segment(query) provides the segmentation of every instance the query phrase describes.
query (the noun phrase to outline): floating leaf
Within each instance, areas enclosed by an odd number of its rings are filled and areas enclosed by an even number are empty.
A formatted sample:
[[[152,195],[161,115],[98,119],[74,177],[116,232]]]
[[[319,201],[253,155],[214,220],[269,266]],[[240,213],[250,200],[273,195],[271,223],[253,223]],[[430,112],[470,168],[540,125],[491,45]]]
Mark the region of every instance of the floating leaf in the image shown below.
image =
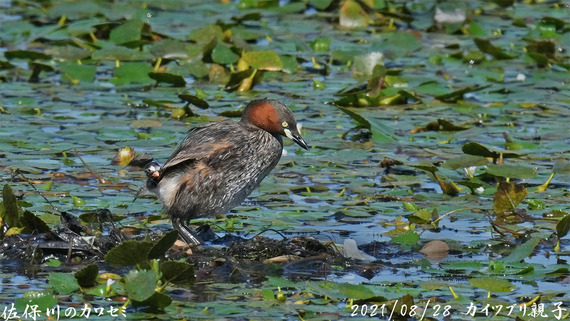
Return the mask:
[[[456,196],[458,195],[461,188],[456,185],[456,184],[450,181],[444,179],[440,177],[437,173],[433,172],[434,177],[439,184],[443,192],[448,195],[452,196]]]
[[[276,71],[282,70],[283,66],[281,59],[278,54],[274,51],[269,50],[267,51],[255,51],[245,52],[242,57],[251,67],[261,70]]]
[[[144,25],[144,22],[138,19],[133,19],[125,22],[121,25],[115,28],[110,32],[109,39],[116,44],[120,45],[129,42],[139,40],[141,39],[141,35],[142,29]]]
[[[14,50],[10,51],[6,51],[4,52],[4,56],[8,59],[17,59],[38,60],[47,60],[51,59],[51,56],[39,52],[27,50]]]
[[[392,240],[394,243],[403,244],[409,244],[407,245],[415,244],[419,241],[420,237],[415,231],[407,231],[405,232],[393,237]]]
[[[96,285],[97,284],[96,280],[98,275],[99,269],[97,264],[90,264],[75,273],[74,276],[77,281],[78,284],[82,287],[91,287]]]
[[[517,184],[513,182],[500,182],[494,197],[494,202],[493,209],[496,214],[501,214],[506,212],[510,212],[514,211],[519,204],[523,201],[527,194],[527,189],[521,185]]]
[[[519,165],[495,164],[488,164],[487,167],[486,172],[491,175],[501,177],[521,179],[525,179],[532,178],[536,176],[536,171],[532,168],[527,166]]]
[[[26,233],[46,233],[50,232],[50,228],[44,221],[28,210],[24,210],[20,219],[21,226],[25,228]]]
[[[160,270],[165,280],[174,284],[180,286],[188,287],[193,285],[195,281],[194,267],[188,263],[182,262],[170,261],[166,261],[161,263]]]
[[[488,164],[489,161],[485,157],[473,155],[462,155],[455,158],[445,161],[442,167],[455,170],[456,169],[464,168],[468,168],[474,166],[479,166]]]
[[[468,86],[458,90],[448,93],[436,96],[435,98],[442,101],[447,102],[456,102],[461,99],[463,98],[464,94],[479,91],[485,89],[491,86],[492,85],[486,85],[482,86],[478,85],[474,85],[472,86]]]
[[[531,255],[540,241],[540,237],[534,237],[518,246],[506,257],[501,261],[508,263],[520,262]]]
[[[330,38],[318,37],[311,42],[311,48],[315,51],[328,51],[330,47],[331,41],[331,39]]]
[[[14,306],[17,311],[25,311],[25,308],[33,306],[37,307],[38,311],[45,311],[52,308],[57,304],[58,304],[58,300],[52,292],[53,291],[44,290],[42,291],[31,291],[24,293],[22,297],[15,299]]]
[[[161,57],[167,59],[185,59],[189,58],[189,56],[186,45],[178,40],[170,39],[164,39],[152,45],[149,50],[153,55],[155,57]]]
[[[177,74],[165,72],[149,72],[147,76],[155,80],[159,83],[166,83],[171,84],[176,87],[183,87],[187,84],[183,76]]]
[[[152,296],[145,300],[141,301],[133,301],[133,306],[136,307],[143,307],[141,306],[151,307],[158,310],[162,310],[170,305],[172,301],[172,299],[169,295],[159,292],[155,292]]]
[[[507,280],[503,279],[493,276],[489,277],[485,277],[473,278],[469,280],[470,284],[478,288],[484,289],[490,292],[510,292],[516,288],[512,283]]]
[[[73,205],[79,207],[84,206],[86,201],[81,198],[73,195],[70,195],[73,201]]]
[[[205,64],[201,61],[194,61],[183,66],[195,77],[198,78],[202,78],[208,75],[210,70],[206,64]]]
[[[150,242],[126,241],[118,245],[106,254],[105,260],[109,265],[118,267],[125,266],[133,266],[148,260],[148,255],[151,249],[155,245]]]
[[[417,128],[410,131],[414,134],[417,133],[431,131],[461,131],[469,129],[469,127],[467,126],[462,126],[456,125],[449,121],[444,119],[438,119],[437,122],[431,122],[426,125],[426,126],[419,128]]]
[[[570,161],[569,161],[565,159],[556,159],[554,163],[553,172],[557,174],[567,175],[570,174]]]
[[[491,41],[487,39],[477,38],[475,38],[474,41],[478,48],[483,52],[491,55],[495,58],[498,59],[512,59],[517,57],[517,55],[513,54],[507,53],[502,49],[499,47],[492,45]]]
[[[492,158],[495,160],[501,157],[506,159],[507,158],[519,158],[526,154],[521,154],[504,150],[500,150],[495,148],[489,147],[486,146],[477,142],[470,142],[463,145],[462,148],[463,153],[467,154]]]
[[[111,60],[115,61],[117,60],[122,62],[126,61],[147,60],[153,57],[148,53],[133,49],[118,46],[114,46],[110,47],[103,48],[99,50],[94,51],[92,55],[92,59],[97,60]]]
[[[153,271],[147,270],[131,270],[124,278],[125,288],[127,292],[128,297],[132,300],[143,301],[151,297],[155,292],[156,284],[157,280],[156,275]]]
[[[80,65],[75,63],[69,62],[64,62],[59,65],[60,70],[62,74],[62,80],[73,83],[73,84],[78,83],[93,82],[95,78],[96,72],[96,66],[90,65]]]
[[[324,10],[328,8],[331,4],[333,0],[309,0],[310,5],[314,6],[316,9],[320,10]]]
[[[432,212],[426,209],[421,209],[417,211],[416,211],[412,214],[407,217],[407,218],[410,222],[411,223],[421,224],[425,224],[430,222],[432,217]]]
[[[9,227],[15,227],[20,226],[19,218],[19,214],[17,202],[16,198],[11,187],[8,184],[4,184],[2,195],[3,199],[2,206],[3,204],[3,210],[0,210],[1,217],[4,223]]]
[[[162,127],[162,122],[158,120],[154,119],[136,119],[131,122],[130,127],[135,129],[146,128]],[[134,151],[134,148],[130,150]],[[135,156],[133,153],[133,157]],[[125,165],[128,164],[127,162]]]
[[[570,215],[566,215],[557,223],[556,228],[558,238],[560,239],[567,235],[570,229]]]
[[[79,285],[76,279],[73,274],[67,273],[51,273],[48,277],[49,283],[55,291],[61,294],[68,294],[73,292],[79,289]]]
[[[237,54],[233,52],[229,46],[222,43],[219,43],[213,50],[211,54],[212,56],[212,60],[217,63],[222,64],[233,64],[237,62],[239,58]]]
[[[228,83],[230,79],[230,75],[228,75],[223,66],[216,64],[212,64],[210,67],[208,74],[209,81],[213,83],[219,84],[223,84],[224,85]]]
[[[154,245],[150,250],[148,256],[149,259],[158,259],[162,258],[165,254],[176,241],[178,238],[178,230],[172,230],[161,237]]]
[[[122,63],[120,67],[115,69],[114,72],[115,77],[110,81],[117,85],[124,85],[134,83],[149,84],[155,82],[148,76],[152,71],[152,67],[148,63],[142,62],[125,62],[127,63]]]
[[[208,102],[197,96],[189,94],[179,94],[178,97],[184,101],[188,102],[189,103],[202,109],[206,109],[210,107],[209,106]]]
[[[202,28],[191,31],[190,38],[199,44],[207,44],[211,42],[216,39],[221,38],[223,34],[222,28],[215,24],[210,24],[202,27]]]
[[[360,127],[366,128],[371,131],[373,136],[373,140],[380,143],[383,142],[387,142],[394,141],[392,134],[387,132],[386,128],[377,121],[370,121],[361,115],[352,110],[348,108],[336,106],[341,110],[348,115],[354,120],[355,120]]]
[[[374,292],[370,289],[364,285],[358,284],[341,283],[338,285],[338,289],[342,295],[349,299],[359,300],[362,299],[366,299],[374,297]]]

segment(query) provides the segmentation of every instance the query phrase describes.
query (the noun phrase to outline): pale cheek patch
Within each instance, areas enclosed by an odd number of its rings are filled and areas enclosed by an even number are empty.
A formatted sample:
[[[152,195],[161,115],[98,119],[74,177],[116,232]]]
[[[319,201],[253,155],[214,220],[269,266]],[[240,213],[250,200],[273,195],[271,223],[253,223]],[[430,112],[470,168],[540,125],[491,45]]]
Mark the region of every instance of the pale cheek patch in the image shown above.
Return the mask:
[[[287,138],[288,137],[289,139],[293,139],[293,137],[291,131],[288,129],[284,129],[284,132]]]

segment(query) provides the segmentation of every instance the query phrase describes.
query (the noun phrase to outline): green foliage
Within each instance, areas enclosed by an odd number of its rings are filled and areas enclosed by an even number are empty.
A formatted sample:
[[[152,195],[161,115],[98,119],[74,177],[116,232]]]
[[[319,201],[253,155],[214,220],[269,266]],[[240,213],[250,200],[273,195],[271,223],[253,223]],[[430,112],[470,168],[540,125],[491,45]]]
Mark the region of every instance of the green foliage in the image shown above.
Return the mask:
[[[118,267],[125,266],[132,266],[140,264],[148,261],[148,256],[152,247],[155,245],[151,242],[129,241],[125,241],[115,247],[105,255],[105,260],[109,265]]]
[[[229,280],[213,278],[188,291],[195,281],[193,267],[187,263],[164,261],[164,254],[175,238],[170,232],[156,243],[132,246],[133,254],[117,248],[105,269],[135,276],[129,281],[130,295],[120,275],[107,280],[95,261],[73,274],[81,287],[59,298],[59,305],[80,302],[96,305],[108,299],[126,298],[137,309],[135,318],[152,319],[151,311],[165,310],[167,317],[195,319],[268,318],[349,319],[350,306],[377,303],[401,309],[403,301],[420,306],[436,296],[439,304],[452,306],[453,319],[472,301],[479,307],[504,301],[515,305],[539,296],[547,311],[568,292],[560,282],[568,275],[568,266],[554,263],[552,251],[562,256],[567,252],[568,206],[565,184],[568,178],[567,121],[569,56],[564,51],[570,35],[564,10],[555,2],[502,0],[464,4],[416,1],[282,1],[270,0],[218,1],[187,5],[165,1],[156,6],[124,2],[47,0],[35,3],[14,2],[1,13],[0,41],[6,49],[0,55],[1,97],[0,155],[2,179],[20,192],[3,195],[0,210],[5,237],[34,240],[26,235],[15,235],[58,225],[60,218],[30,184],[61,210],[79,212],[86,223],[100,222],[95,209],[108,209],[125,230],[164,229],[159,203],[149,199],[131,200],[141,185],[141,169],[109,164],[115,150],[126,145],[164,160],[187,129],[223,117],[239,117],[241,108],[253,97],[281,98],[292,108],[312,151],[293,151],[285,139],[286,156],[257,192],[254,205],[244,204],[219,225],[251,235],[275,230],[354,238],[381,262],[322,263],[315,260],[263,266],[274,275],[308,275],[330,281],[302,281],[297,278],[245,276],[252,266],[233,268]],[[58,304],[58,295],[75,287],[69,276],[33,274],[36,262],[49,271],[59,271],[77,262],[75,256],[39,262],[39,247],[27,276],[33,287],[50,289],[25,293],[16,301],[21,312],[27,303],[40,302],[43,309]],[[437,265],[418,254],[419,246],[434,238],[443,238],[453,251]],[[504,279],[518,287],[487,299],[478,286],[488,291],[496,279],[478,281],[481,276]],[[94,172],[109,178],[109,184],[99,184],[74,156],[76,147]],[[10,285],[10,271],[3,283],[7,303],[23,289]],[[400,283],[384,278],[386,271],[407,277]],[[30,185],[13,176],[16,168],[27,174]],[[144,283],[145,293],[137,292],[133,279]],[[168,294],[173,286],[181,287],[172,299]],[[96,226],[106,232],[108,220]],[[477,313],[472,319],[487,318]]]
[[[49,283],[56,292],[63,295],[71,293],[79,289],[80,287],[74,275],[66,273],[51,273],[48,278]]]

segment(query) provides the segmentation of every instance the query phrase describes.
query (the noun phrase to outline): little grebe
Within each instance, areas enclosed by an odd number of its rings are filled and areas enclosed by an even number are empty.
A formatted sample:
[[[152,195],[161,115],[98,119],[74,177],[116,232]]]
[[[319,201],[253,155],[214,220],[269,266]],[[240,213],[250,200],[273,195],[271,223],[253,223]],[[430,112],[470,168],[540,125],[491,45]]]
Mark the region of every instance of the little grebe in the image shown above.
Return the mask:
[[[291,110],[279,101],[270,99],[261,99],[250,102],[245,108],[240,121],[227,120],[203,125],[191,129],[186,137],[162,167],[155,161],[149,163],[145,169],[147,180],[146,186],[148,190],[158,195],[166,211],[172,219],[172,223],[186,243],[196,245],[203,244],[193,230],[186,225],[191,218],[209,217],[224,213],[238,205],[252,192],[277,164],[282,154],[283,146],[282,135],[291,139],[305,150],[309,148],[298,131],[296,121]]]

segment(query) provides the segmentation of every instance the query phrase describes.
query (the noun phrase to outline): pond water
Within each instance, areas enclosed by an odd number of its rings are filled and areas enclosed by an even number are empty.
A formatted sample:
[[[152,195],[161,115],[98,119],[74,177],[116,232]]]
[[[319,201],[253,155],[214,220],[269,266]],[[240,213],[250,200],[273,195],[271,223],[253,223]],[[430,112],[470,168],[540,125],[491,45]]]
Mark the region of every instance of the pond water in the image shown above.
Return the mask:
[[[101,208],[124,217],[116,223],[122,228],[133,228],[138,235],[167,233],[171,228],[156,198],[133,199],[146,178],[140,167],[110,164],[119,148],[128,147],[164,162],[193,125],[222,120],[259,96],[280,99],[292,109],[311,148],[307,152],[286,141],[285,153],[277,167],[247,200],[222,218],[207,220],[219,237],[232,234],[250,239],[259,233],[276,241],[286,237],[310,236],[342,246],[347,239],[354,239],[361,250],[374,257],[374,261],[347,261],[340,264],[317,260],[295,265],[240,267],[238,281],[232,281],[232,270],[204,277],[191,287],[166,287],[173,303],[160,312],[128,307],[127,318],[249,319],[344,319],[350,316],[352,304],[392,303],[409,295],[418,306],[430,299],[452,307],[451,320],[484,319],[486,315],[464,316],[470,301],[482,309],[487,303],[521,304],[540,297],[549,312],[558,301],[570,310],[568,290],[569,237],[557,238],[557,224],[570,210],[568,183],[570,78],[569,67],[570,21],[566,4],[495,1],[462,2],[456,9],[468,15],[459,27],[433,22],[436,2],[362,1],[370,6],[368,14],[357,1],[313,1],[165,2],[150,5],[135,1],[66,3],[54,0],[31,5],[0,0],[0,135],[0,179],[18,193],[21,208],[30,211],[54,228],[60,226],[58,213],[63,211],[78,216]],[[71,273],[95,261],[100,271],[125,275],[129,269],[111,267],[99,257],[53,265],[45,258],[33,263],[2,261],[0,311],[31,291],[45,291],[63,306],[121,306],[120,295],[109,297],[87,292],[59,293],[48,279],[52,273]],[[279,57],[280,71],[272,71],[271,55],[264,56],[254,87],[241,93],[224,88],[242,52],[270,51]],[[514,182],[526,192],[514,218],[494,210],[499,181]],[[444,240],[451,250],[441,261],[429,259],[419,251],[431,240]],[[446,167],[444,161],[463,160],[468,153],[488,157],[488,162],[464,165],[473,168],[473,178],[460,167]],[[194,116],[176,118],[187,104],[177,96],[183,92],[207,101],[208,109],[189,106]],[[493,171],[490,153],[498,151],[505,166]],[[464,152],[469,142],[479,142],[487,151]],[[555,171],[554,178],[543,193],[538,189]],[[338,25],[349,21],[365,25],[353,28]],[[49,57],[33,58],[28,51],[43,52]],[[215,75],[213,65],[222,66],[225,76]],[[499,314],[493,320],[506,320],[514,315]],[[279,287],[285,295],[285,301],[277,299]],[[101,232],[106,235],[112,227],[106,224]],[[37,81],[27,81],[40,69]],[[497,279],[508,284],[492,287]],[[93,173],[108,180],[104,185]],[[166,58],[181,53],[185,58]],[[249,65],[261,64],[252,57]],[[388,158],[394,165],[382,165]]]

